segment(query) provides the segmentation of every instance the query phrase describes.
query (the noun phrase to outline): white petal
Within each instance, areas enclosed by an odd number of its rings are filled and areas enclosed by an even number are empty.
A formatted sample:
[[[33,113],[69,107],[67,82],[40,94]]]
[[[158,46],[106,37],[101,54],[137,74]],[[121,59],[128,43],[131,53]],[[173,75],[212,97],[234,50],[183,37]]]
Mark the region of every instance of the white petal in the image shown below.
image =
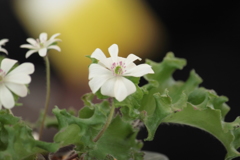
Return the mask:
[[[47,36],[48,38],[47,33],[44,32],[40,34],[39,39],[41,43],[45,43],[43,42],[47,41]]]
[[[125,61],[125,66],[127,66],[136,60],[141,60],[141,58],[133,54],[129,54]]]
[[[4,44],[10,40],[7,39],[4,39],[0,40],[0,46],[2,45],[6,45]]]
[[[32,63],[28,62],[24,63],[22,63],[22,64],[18,66],[9,73],[8,76],[14,74],[20,74],[18,73],[25,74],[32,74],[34,71],[34,65]]]
[[[9,73],[7,72],[13,67],[16,62],[17,64],[17,60],[9,59],[10,58],[6,58],[2,60],[1,64],[1,68],[5,73]]]
[[[0,111],[2,108],[2,104],[0,99]]]
[[[102,95],[110,96],[111,97],[115,97],[114,90],[116,81],[116,77],[113,77],[109,79],[102,85],[101,90]]]
[[[49,49],[54,49],[60,52],[61,50],[59,46],[55,45],[52,45],[47,48]]]
[[[50,39],[48,40],[58,40],[56,39],[55,38],[60,35],[60,33],[55,33],[57,34],[52,35]],[[61,41],[59,38],[58,41]]]
[[[19,96],[21,97],[25,97],[27,95],[28,91],[26,85],[22,84],[19,84],[6,82],[4,83],[7,87],[8,88],[13,92]]]
[[[34,46],[38,43],[37,42],[35,39],[31,38],[27,38],[27,42]]]
[[[136,88],[134,84],[129,80],[123,77],[115,77],[106,81],[101,88],[101,93],[108,96],[115,97],[118,101],[122,101],[129,95],[135,92],[136,90]]]
[[[130,69],[126,69],[128,70],[122,75],[127,76],[140,77],[147,74],[151,73],[155,73],[154,72],[151,67],[150,65],[146,64],[141,64],[135,67]]]
[[[38,51],[34,49],[35,50],[30,50],[26,53],[25,57],[27,58],[34,53]]]
[[[116,44],[112,44],[114,45],[111,45],[108,49],[109,52],[113,62],[117,62],[118,58],[118,45]]]
[[[30,44],[24,44],[19,47],[21,48],[34,49],[36,49],[36,47]]]
[[[96,77],[95,77],[90,80],[89,83],[90,88],[94,94],[95,93],[99,90],[99,89],[107,80],[111,78],[109,75],[104,75]]]
[[[95,50],[91,55],[91,58],[94,58],[100,61],[104,60],[105,58],[106,60],[106,57],[102,50],[98,48],[96,49]]]
[[[135,92],[136,91],[136,87],[135,87],[134,83],[127,79],[123,77],[118,77],[117,81],[116,82],[114,91],[115,97],[118,101],[122,101],[129,95]]]
[[[45,48],[43,48],[38,51],[38,52],[41,57],[47,56],[46,55],[47,53],[47,49]]]
[[[4,84],[0,84],[0,100],[2,104],[5,108],[9,109],[13,108],[15,103],[14,100],[12,93],[8,90]]]
[[[29,84],[31,81],[31,77],[29,75],[25,74],[18,73],[20,74],[16,74],[6,75],[4,78],[4,82],[9,82],[21,84]]]
[[[1,47],[0,45],[0,52],[4,52],[4,53],[8,54],[8,51],[6,49],[2,48]]]
[[[110,68],[110,64],[111,65],[107,59],[105,55],[101,49],[98,48],[92,53],[91,58],[95,58],[95,59],[99,60],[99,62],[108,68]]]
[[[47,47],[51,45],[56,42],[61,41],[60,39],[54,39],[46,41],[44,45]]]
[[[94,77],[105,75],[109,75],[109,76],[113,75],[111,71],[102,66],[98,64],[91,64],[89,67],[89,76],[88,78],[90,79]]]

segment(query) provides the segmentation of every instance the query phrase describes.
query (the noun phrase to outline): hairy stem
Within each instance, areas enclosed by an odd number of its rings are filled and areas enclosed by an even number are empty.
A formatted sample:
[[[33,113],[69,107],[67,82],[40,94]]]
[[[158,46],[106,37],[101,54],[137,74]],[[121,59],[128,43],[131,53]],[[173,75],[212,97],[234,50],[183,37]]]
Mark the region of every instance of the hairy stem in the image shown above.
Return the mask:
[[[99,140],[106,130],[110,124],[112,120],[114,114],[115,108],[114,104],[113,106],[112,104],[110,111],[110,113],[109,114],[106,122],[102,129],[94,139],[93,141],[96,142]]]
[[[45,105],[44,109],[43,118],[41,122],[41,125],[39,131],[39,141],[41,138],[44,126],[44,124],[46,117],[49,105],[50,97],[50,64],[49,59],[46,55],[44,58],[46,67],[46,96]]]

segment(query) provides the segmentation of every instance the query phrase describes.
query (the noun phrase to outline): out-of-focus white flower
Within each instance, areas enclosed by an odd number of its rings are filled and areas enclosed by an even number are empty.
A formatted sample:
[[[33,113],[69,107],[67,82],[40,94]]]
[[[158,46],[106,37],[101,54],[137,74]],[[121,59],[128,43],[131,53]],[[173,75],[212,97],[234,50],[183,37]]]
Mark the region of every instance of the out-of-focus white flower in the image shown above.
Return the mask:
[[[4,45],[5,45],[6,42],[8,42],[8,39],[3,39],[1,40],[0,41],[0,52],[4,52],[4,53],[8,54],[7,50],[1,47]]]
[[[30,83],[32,78],[28,75],[33,73],[34,71],[34,66],[33,64],[28,62],[20,64],[20,65],[14,68],[13,67],[17,62],[17,61],[12,59],[6,58],[5,58],[1,61],[0,68],[0,109],[1,109],[3,105],[5,108],[10,109],[14,107],[15,103],[15,102],[13,94],[14,92],[17,96],[24,97],[27,95],[28,91],[26,85]]]
[[[108,48],[111,57],[106,58],[105,54],[98,48],[92,53],[91,58],[94,58],[98,60],[98,64],[94,63],[90,65],[89,70],[89,85],[93,93],[96,93],[101,87],[101,94],[106,96],[115,97],[118,101],[122,101],[129,95],[136,91],[136,87],[134,83],[124,76],[140,77],[146,74],[154,73],[150,65],[146,64],[134,65],[133,61],[142,59],[137,56],[131,53],[127,58],[118,57],[118,44],[114,44]]]
[[[47,33],[41,33],[39,37],[39,39],[27,38],[27,42],[31,43],[29,44],[24,44],[19,47],[24,48],[30,49],[26,54],[26,58],[27,58],[31,55],[36,52],[38,52],[41,57],[42,57],[46,56],[48,48],[49,49],[54,49],[60,52],[61,51],[60,47],[55,44],[57,42],[62,40],[58,39],[55,39],[56,37],[60,35],[60,33],[55,34],[52,36],[51,36],[49,40],[47,40],[48,36]]]
[[[34,131],[33,130],[32,135],[35,140],[39,140],[39,136],[38,132]]]

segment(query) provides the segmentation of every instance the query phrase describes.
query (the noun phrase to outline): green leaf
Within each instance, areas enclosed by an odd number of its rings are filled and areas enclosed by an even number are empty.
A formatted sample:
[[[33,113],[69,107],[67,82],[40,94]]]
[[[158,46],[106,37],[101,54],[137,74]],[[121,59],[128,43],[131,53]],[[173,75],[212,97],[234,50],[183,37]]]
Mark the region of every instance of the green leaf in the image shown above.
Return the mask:
[[[92,62],[93,63],[98,63],[98,60],[94,58],[90,58],[92,57],[89,55],[85,56],[90,59]]]
[[[171,123],[175,123],[188,125],[190,126],[199,128],[206,131],[210,133],[218,139],[224,145],[227,150],[227,154],[226,159],[231,159],[235,157],[240,156],[240,154],[234,147],[233,143],[235,136],[239,136],[239,134],[240,133],[234,134],[234,130],[225,129],[225,125],[235,126],[231,124],[227,124],[227,123],[222,121],[221,112],[220,110],[217,110],[209,108],[202,110],[195,109],[191,104],[187,104],[189,105],[180,112],[173,114],[162,121],[164,122]],[[237,141],[239,145],[239,140],[237,140]],[[238,131],[239,132],[239,129],[237,129]],[[240,146],[235,146],[238,147]]]
[[[150,74],[145,76],[149,83],[142,88],[146,91],[141,102],[141,106],[139,110],[141,114],[140,118],[144,123],[148,131],[148,136],[145,140],[153,140],[156,130],[161,123],[177,123],[199,128],[211,134],[219,140],[223,144],[227,151],[226,160],[228,160],[240,156],[240,154],[237,150],[240,146],[240,118],[238,118],[233,122],[225,122],[224,120],[226,115],[230,109],[225,102],[229,99],[224,96],[219,96],[212,90],[208,90],[203,87],[199,88],[199,85],[203,80],[196,74],[194,70],[190,72],[189,78],[185,82],[173,80],[172,73],[177,69],[181,69],[186,64],[186,60],[175,58],[173,53],[168,53],[162,63],[156,63],[151,61],[147,61],[152,67],[155,73],[156,74]]]
[[[78,135],[81,131],[80,132],[80,127],[78,125],[74,124],[71,124],[65,127],[60,131],[56,134],[54,138],[55,142],[60,142],[62,145],[63,146],[70,144],[75,144],[78,148],[82,148],[83,145],[79,140],[80,137]]]
[[[140,159],[139,160],[143,159],[143,153],[139,151],[142,147],[142,143],[141,142],[136,140],[136,135],[137,137],[138,130],[133,129],[131,125],[128,123],[123,121],[120,117],[120,116],[115,117],[112,122],[102,137],[97,142],[95,149],[92,150],[88,152],[85,158],[88,159],[105,159],[107,157],[111,156],[117,159],[118,160],[127,160],[131,158],[135,159],[136,160]]]
[[[171,94],[174,94],[171,100],[175,101],[178,99],[181,94],[182,90],[183,92],[184,87],[184,83],[180,81],[176,82],[173,78],[172,76],[173,72],[177,69],[182,69],[185,64],[186,66],[186,60],[182,59],[175,58],[172,52],[169,52],[161,63],[157,63],[149,60],[147,60],[147,63],[152,66],[152,70],[153,69],[155,74],[149,74],[143,77],[150,83],[142,87],[146,92],[142,100],[142,103],[140,109],[142,111],[146,111],[148,115],[150,115],[154,113],[156,106],[155,101],[155,97],[154,99],[153,94],[158,93],[163,93],[166,88],[169,92],[170,96],[172,96]],[[176,92],[171,92],[172,90],[177,91],[178,94],[174,93]],[[199,81],[198,78],[197,81]]]
[[[49,128],[53,127],[54,128],[58,129],[59,128],[58,123],[58,121],[56,117],[54,116],[52,116],[46,115],[44,123],[44,127]],[[38,118],[37,122],[34,123],[28,122],[28,125],[32,127],[30,128],[39,128],[41,125],[41,123],[43,119],[44,114],[44,110],[41,110],[41,111]],[[70,107],[70,108],[67,109],[67,112],[72,115],[77,115],[77,113],[76,109]]]
[[[93,109],[93,105],[95,104],[92,103],[93,97],[94,99],[94,94],[92,93],[88,93],[84,95],[83,94],[82,99],[83,101],[85,106],[87,106],[92,109]]]
[[[59,126],[60,131],[54,136],[54,141],[62,146],[73,144],[76,146],[76,150],[80,155],[85,154],[84,159],[94,159],[94,157],[98,159],[112,159],[116,158],[119,160],[123,160],[133,158],[137,160],[141,160],[144,154],[140,150],[142,143],[136,140],[138,129],[133,129],[130,123],[124,121],[118,116],[112,120],[109,126],[100,139],[96,142],[93,142],[95,138],[102,129],[103,126],[106,122],[110,109],[109,103],[106,101],[101,102],[103,103],[96,104],[90,107],[86,106],[81,109],[78,117],[70,114],[65,110],[61,110],[56,107],[53,112],[56,116],[58,120]],[[86,103],[89,104],[89,102]]]
[[[156,106],[155,112],[151,115],[143,115],[142,121],[144,122],[147,128],[148,132],[148,136],[146,140],[153,140],[156,130],[164,118],[169,115],[169,114],[173,112],[171,106],[170,107],[172,101],[168,94],[168,91],[166,90],[165,89],[165,93],[161,95],[158,93],[154,94],[153,97],[155,98]],[[143,111],[142,113],[144,113]]]
[[[0,110],[0,159],[12,160],[21,159],[28,160],[33,159],[34,155],[35,157],[37,153],[52,152],[58,151],[57,150],[59,146],[57,144],[38,141],[33,138],[32,134],[32,130],[18,118],[15,117],[10,114],[5,110]]]
[[[173,53],[172,52],[168,52],[162,63],[157,63],[150,60],[146,60],[146,64],[147,63],[152,66],[153,71],[154,69],[154,74],[148,74],[144,76],[145,79],[152,83],[154,81],[158,82],[158,84],[157,85],[161,84],[162,85],[158,87],[167,87],[172,85],[175,81],[172,77],[173,72],[177,69],[181,69],[186,65],[186,61],[185,59],[175,58]],[[152,85],[151,83],[150,85]]]
[[[94,113],[94,107],[92,110],[90,107],[86,107],[86,106],[82,108],[79,112],[79,117],[85,119],[92,117]]]
[[[110,97],[108,96],[102,95],[101,91],[100,90],[102,89],[100,89],[94,94],[98,97],[97,98],[102,100],[103,99],[108,99]]]
[[[80,110],[79,115],[80,117],[69,114],[66,110],[61,110],[57,108],[57,107],[53,109],[53,113],[54,113],[58,120],[59,126],[60,131],[55,135],[54,140],[55,142],[61,144],[59,145],[64,146],[72,144],[76,145],[76,150],[82,153],[86,152],[91,149],[94,148],[95,144],[93,140],[101,129],[102,127],[105,123],[110,107],[108,102],[106,101],[101,102],[103,103],[95,104],[93,107],[93,112],[88,112],[90,111],[89,107],[85,106]],[[72,138],[74,134],[75,139],[72,139]]]
[[[138,119],[140,115],[139,109],[141,106],[141,101],[143,97],[144,93],[144,92],[140,87],[136,86],[136,92],[132,94],[127,97],[126,98],[126,99],[121,102],[120,102],[116,100],[114,102],[114,106],[116,106],[116,108],[120,107],[120,109],[123,115],[122,114],[122,118],[126,121],[132,121]]]

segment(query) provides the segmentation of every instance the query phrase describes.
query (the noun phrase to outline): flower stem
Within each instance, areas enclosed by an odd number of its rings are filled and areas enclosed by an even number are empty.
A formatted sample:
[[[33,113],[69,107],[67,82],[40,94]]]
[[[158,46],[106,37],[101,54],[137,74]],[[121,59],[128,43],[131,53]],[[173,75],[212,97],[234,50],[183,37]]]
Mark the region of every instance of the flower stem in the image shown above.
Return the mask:
[[[49,59],[46,55],[44,58],[46,67],[46,97],[44,110],[43,117],[41,123],[41,125],[39,131],[39,141],[41,138],[44,126],[45,118],[46,120],[46,115],[48,110],[50,98],[50,64]]]
[[[109,114],[106,122],[102,129],[94,139],[93,141],[96,142],[99,140],[106,130],[110,124],[112,120],[114,114],[115,108],[115,107],[116,106],[112,105],[110,111],[110,113]]]
[[[11,109],[8,109],[8,111],[13,117],[14,115]]]

